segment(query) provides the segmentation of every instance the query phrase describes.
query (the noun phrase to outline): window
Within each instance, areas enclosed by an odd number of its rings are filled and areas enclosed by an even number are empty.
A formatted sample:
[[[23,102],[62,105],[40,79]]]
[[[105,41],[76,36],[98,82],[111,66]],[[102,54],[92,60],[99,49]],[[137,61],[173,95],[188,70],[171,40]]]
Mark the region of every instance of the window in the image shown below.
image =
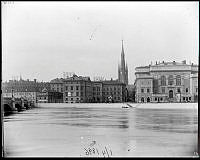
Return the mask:
[[[83,96],[83,92],[81,92],[81,96]]]
[[[83,86],[81,86],[81,90],[83,90]]]
[[[183,97],[183,100],[185,100],[185,97]]]
[[[118,97],[118,100],[120,100],[120,97]]]
[[[168,78],[168,85],[173,85],[173,76],[171,74]]]
[[[181,85],[181,77],[182,76],[178,75],[176,77],[176,85]]]
[[[141,93],[144,93],[144,89],[141,89]]]
[[[114,87],[114,90],[116,90],[116,87]]]
[[[73,90],[73,86],[71,86],[71,90]]]
[[[186,88],[186,94],[188,92],[188,88]]]
[[[76,86],[76,90],[79,90],[79,86]]]
[[[68,100],[68,98],[65,99]]]
[[[157,97],[155,97],[155,101],[157,101]]]
[[[177,88],[177,92],[180,93],[180,88]]]
[[[160,100],[162,101],[163,99],[161,96]]]
[[[66,86],[66,90],[68,90],[68,86]]]
[[[191,100],[191,97],[189,97],[189,100]]]
[[[76,96],[79,96],[79,92],[76,92]]]
[[[73,100],[73,98],[70,99]]]
[[[65,92],[65,95],[68,96],[68,92]]]
[[[163,76],[161,76],[161,84],[162,86],[166,85],[166,78],[163,74]]]
[[[162,93],[165,93],[165,89],[166,88],[162,87]]]
[[[196,88],[196,92],[198,92],[198,88]]]
[[[147,93],[151,92],[150,91],[149,87],[147,90]]]

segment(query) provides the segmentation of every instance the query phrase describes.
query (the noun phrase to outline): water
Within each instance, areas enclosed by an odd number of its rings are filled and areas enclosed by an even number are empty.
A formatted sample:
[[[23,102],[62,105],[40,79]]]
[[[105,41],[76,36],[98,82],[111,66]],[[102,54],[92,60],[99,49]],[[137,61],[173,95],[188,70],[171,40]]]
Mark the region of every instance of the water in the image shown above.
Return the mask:
[[[121,108],[121,106],[125,106],[125,104],[41,104],[40,107],[15,114],[9,116],[4,118],[4,135],[5,155],[8,157],[53,157],[109,157],[122,156],[141,157],[159,156],[163,157],[168,156],[193,156],[197,149],[198,115],[197,104],[132,104],[133,106],[137,106],[137,108]]]

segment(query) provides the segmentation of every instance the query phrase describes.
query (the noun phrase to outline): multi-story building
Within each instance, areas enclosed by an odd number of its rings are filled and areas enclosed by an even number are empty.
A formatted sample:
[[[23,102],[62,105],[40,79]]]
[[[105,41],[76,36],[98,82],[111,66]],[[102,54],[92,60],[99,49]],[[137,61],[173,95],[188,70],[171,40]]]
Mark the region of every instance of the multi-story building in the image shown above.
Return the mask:
[[[102,81],[103,85],[102,100],[104,102],[122,102],[126,101],[126,84],[118,81],[119,80],[109,80],[105,81]]]
[[[29,79],[25,80],[24,81],[21,77],[20,80],[10,80],[7,82],[3,82],[2,84],[2,88],[3,96],[6,97],[10,97],[14,96],[16,98],[23,98],[34,101],[35,103],[36,99],[36,96],[38,92],[40,92],[45,88],[50,89],[50,86],[48,82],[37,82],[35,78],[34,81],[30,81]]]
[[[102,96],[103,91],[102,93],[103,87],[103,83],[100,81],[94,81],[92,82],[93,92],[93,97],[92,102],[96,102],[99,103],[103,102],[103,94]]]
[[[64,102],[67,103],[85,103],[92,102],[93,93],[92,90],[92,83],[90,79],[90,77],[86,77],[78,76],[74,74],[73,76],[68,78],[64,79],[64,84],[63,88],[64,94],[63,93]]]
[[[164,62],[164,61],[161,63],[157,63],[154,65],[136,67],[136,73],[135,71],[136,79],[135,85],[136,87],[136,102],[191,102],[196,101],[194,100],[198,98],[198,91],[197,93],[198,87],[198,79],[197,75],[198,71],[198,65],[190,64],[186,64],[186,60],[181,63],[175,62],[176,61],[170,62]]]
[[[59,92],[63,93],[64,89],[64,79],[62,78],[57,78],[50,81],[50,90]]]
[[[63,93],[55,91],[48,91],[46,88],[42,90],[42,92],[37,93],[37,103],[63,103]]]
[[[23,98],[29,101],[36,102],[37,94],[37,92],[14,92],[13,90],[13,93],[9,92],[6,92],[2,93],[3,98],[4,97],[11,98],[11,97],[18,98]]]

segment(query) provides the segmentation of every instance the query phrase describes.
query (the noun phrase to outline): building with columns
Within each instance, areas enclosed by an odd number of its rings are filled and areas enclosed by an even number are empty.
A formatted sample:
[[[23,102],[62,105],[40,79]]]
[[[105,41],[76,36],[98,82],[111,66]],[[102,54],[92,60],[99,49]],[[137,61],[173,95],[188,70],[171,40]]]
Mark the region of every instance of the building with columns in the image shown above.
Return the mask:
[[[151,102],[193,102],[197,101],[198,97],[198,65],[190,64],[186,64],[186,61],[183,61],[180,63],[174,61],[172,62],[164,62],[163,60],[163,62],[152,65],[137,67],[135,69],[136,80],[135,81],[136,92],[135,99],[136,97],[136,102],[140,103]]]

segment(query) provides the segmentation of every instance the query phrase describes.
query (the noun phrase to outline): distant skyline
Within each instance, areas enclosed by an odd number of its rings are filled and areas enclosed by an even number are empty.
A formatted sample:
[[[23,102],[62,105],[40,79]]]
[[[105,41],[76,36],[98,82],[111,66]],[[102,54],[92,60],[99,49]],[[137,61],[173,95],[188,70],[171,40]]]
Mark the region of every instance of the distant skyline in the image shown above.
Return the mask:
[[[189,63],[193,63],[198,64],[199,48],[199,2],[129,2],[45,2],[17,2],[11,1],[14,3],[7,3],[1,2],[2,16],[2,81],[10,80],[14,76],[20,76],[24,79],[43,81],[49,81],[53,79],[62,77],[63,72],[74,72],[78,75],[85,76],[90,76],[91,80],[96,76],[101,76],[107,79],[118,79],[118,64],[120,60],[121,52],[121,41],[123,38],[124,44],[124,51],[128,66],[129,83],[133,85],[135,78],[135,67],[149,65],[152,61],[154,65],[158,61],[175,61],[180,62],[185,60]]]

